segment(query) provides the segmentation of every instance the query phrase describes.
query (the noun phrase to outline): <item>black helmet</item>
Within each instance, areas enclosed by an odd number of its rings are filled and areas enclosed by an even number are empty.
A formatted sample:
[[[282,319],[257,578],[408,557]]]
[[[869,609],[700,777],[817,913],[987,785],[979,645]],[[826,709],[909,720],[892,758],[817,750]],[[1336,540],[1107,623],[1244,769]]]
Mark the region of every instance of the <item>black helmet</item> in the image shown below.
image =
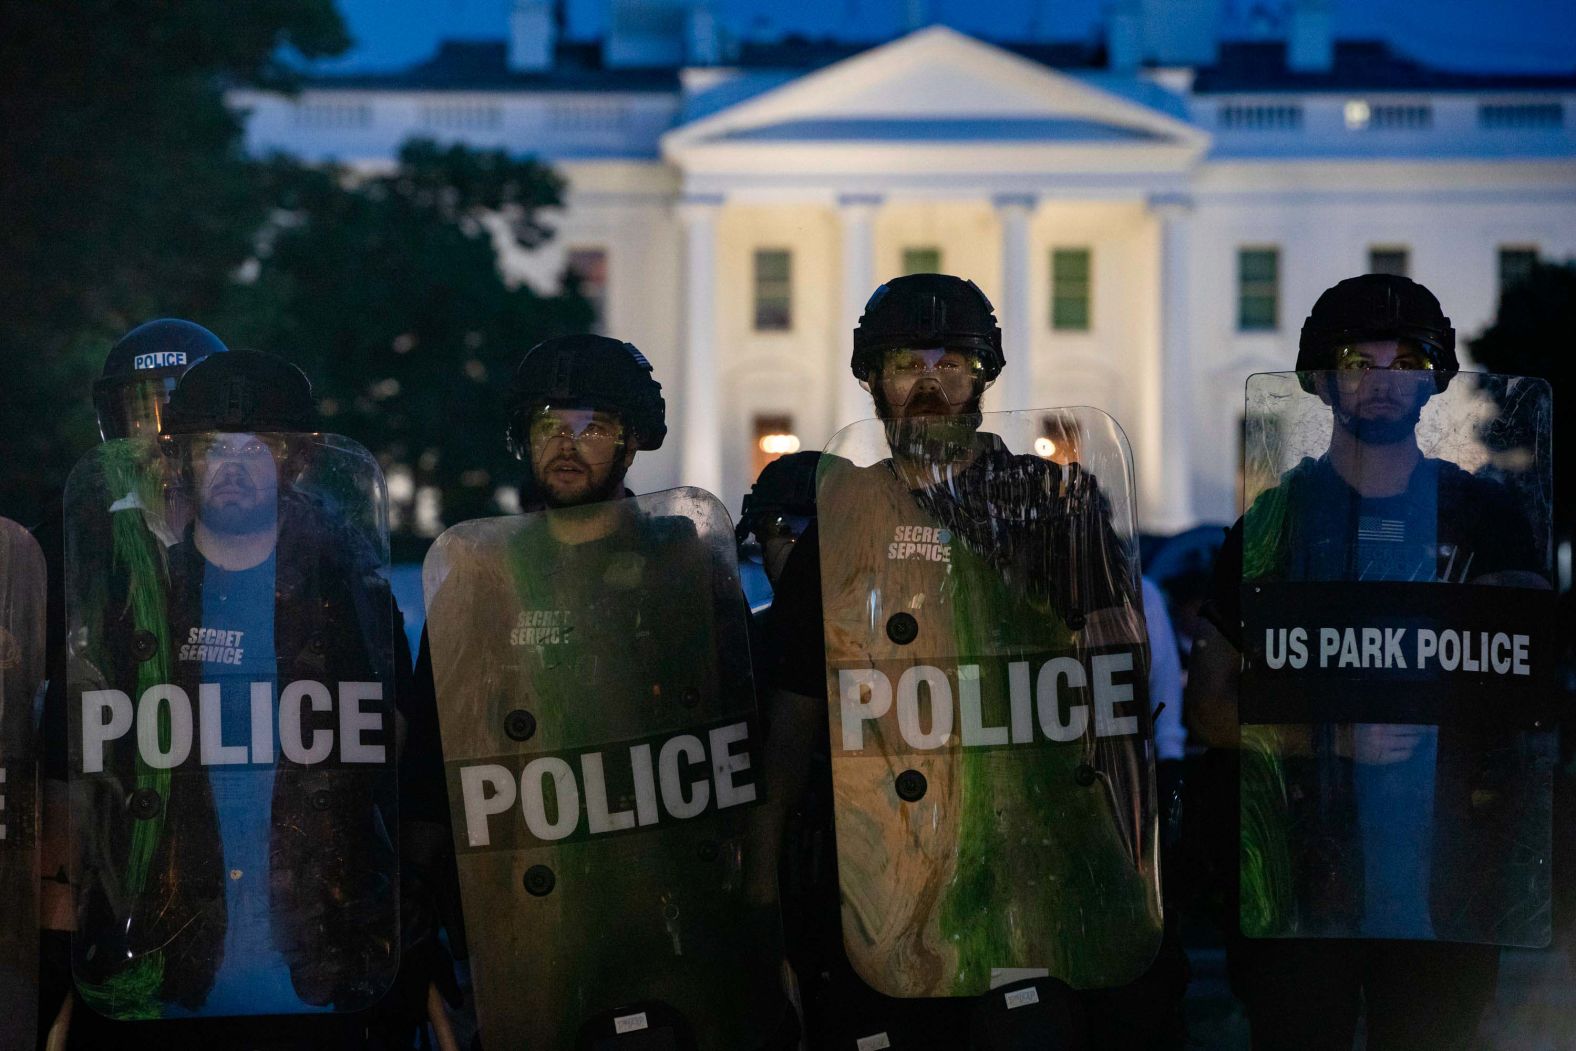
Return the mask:
[[[1422,344],[1443,384],[1460,369],[1455,350],[1455,332],[1436,297],[1424,286],[1403,276],[1388,274],[1368,274],[1343,280],[1320,295],[1301,331],[1296,369],[1300,372],[1334,369],[1336,352],[1343,346],[1368,341],[1404,338]]]
[[[171,397],[163,434],[176,435],[215,431],[248,432],[308,432],[318,429],[318,418],[309,380],[299,368],[280,357],[256,351],[235,351],[203,361],[186,372]]]
[[[1001,335],[991,302],[973,282],[952,275],[916,274],[895,278],[881,285],[868,300],[854,333],[854,349],[850,367],[858,380],[867,381],[872,371],[880,367],[882,354],[887,350],[920,347],[941,347],[970,350],[980,357],[985,382],[993,381],[1004,366]]]
[[[816,477],[821,453],[812,449],[775,458],[764,467],[749,493],[744,496],[736,533],[741,543],[752,534],[768,512],[775,511],[782,514],[809,517],[816,516]]]
[[[106,441],[135,434],[137,423],[145,423],[153,430],[162,429],[165,407],[178,380],[188,368],[211,355],[229,350],[217,336],[199,324],[179,319],[165,318],[145,322],[122,337],[109,352],[99,378],[93,385],[92,395],[102,438]]]
[[[603,336],[584,334],[550,338],[529,349],[517,367],[506,394],[508,448],[518,459],[528,458],[528,414],[546,403],[616,412],[634,435],[640,450],[659,449],[667,433],[661,385],[653,376],[651,364],[634,345]]]

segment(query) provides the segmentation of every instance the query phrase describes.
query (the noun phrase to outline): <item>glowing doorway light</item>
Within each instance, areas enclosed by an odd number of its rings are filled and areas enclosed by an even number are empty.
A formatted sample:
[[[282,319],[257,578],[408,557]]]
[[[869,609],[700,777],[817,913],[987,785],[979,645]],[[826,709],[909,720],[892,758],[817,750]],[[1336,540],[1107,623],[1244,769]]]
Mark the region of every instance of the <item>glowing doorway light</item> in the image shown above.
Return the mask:
[[[1043,436],[1035,439],[1034,446],[1035,453],[1041,457],[1048,459],[1055,455],[1057,448],[1056,443],[1048,437]]]
[[[801,447],[801,442],[797,435],[789,433],[770,433],[761,436],[758,443],[761,451],[770,456],[786,455],[798,452]]]
[[[1361,100],[1349,100],[1344,107],[1344,117],[1347,128],[1351,130],[1361,130],[1368,127],[1372,116],[1372,111],[1368,102]]]

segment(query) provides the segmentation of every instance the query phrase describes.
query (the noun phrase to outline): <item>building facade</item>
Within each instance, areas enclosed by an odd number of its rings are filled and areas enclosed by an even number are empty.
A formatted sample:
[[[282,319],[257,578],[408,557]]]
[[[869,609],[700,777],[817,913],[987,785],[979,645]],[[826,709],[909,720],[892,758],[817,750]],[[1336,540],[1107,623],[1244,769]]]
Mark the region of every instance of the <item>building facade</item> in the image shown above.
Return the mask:
[[[599,46],[556,42],[550,4],[518,0],[507,41],[445,44],[430,61],[398,73],[314,78],[294,97],[237,89],[251,148],[372,168],[389,165],[406,138],[422,136],[543,156],[568,179],[567,201],[548,246],[502,260],[509,275],[547,288],[573,267],[598,304],[601,330],[639,344],[663,381],[670,411],[670,444],[636,462],[635,486],[702,485],[735,507],[767,455],[796,447],[818,448],[841,426],[872,413],[848,369],[852,329],[869,294],[887,276],[935,269],[973,278],[997,305],[1009,360],[986,409],[1087,404],[1121,421],[1134,450],[1142,530],[1162,534],[1236,515],[1243,384],[1249,373],[1290,369],[1302,319],[1320,292],[1341,278],[1374,269],[1406,273],[1435,290],[1465,341],[1492,321],[1500,288],[1539,257],[1576,257],[1576,76],[1480,76],[1433,71],[1375,42],[1332,42],[1322,2],[1298,0],[1283,40],[1221,42],[1208,0],[1116,4],[1100,45],[993,44],[933,25],[877,46],[720,43],[708,9],[679,0],[614,0],[610,36]]]

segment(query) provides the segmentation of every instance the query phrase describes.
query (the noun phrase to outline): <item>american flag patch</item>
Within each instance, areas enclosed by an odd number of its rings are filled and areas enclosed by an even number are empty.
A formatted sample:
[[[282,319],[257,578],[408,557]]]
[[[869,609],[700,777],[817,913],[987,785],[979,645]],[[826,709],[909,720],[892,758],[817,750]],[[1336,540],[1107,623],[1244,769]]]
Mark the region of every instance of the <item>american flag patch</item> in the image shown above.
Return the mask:
[[[1358,542],[1382,542],[1399,543],[1405,541],[1405,520],[1388,519],[1375,516],[1361,516],[1358,525]]]
[[[653,367],[647,358],[632,344],[626,342],[624,345],[636,363],[647,371],[653,371]]]

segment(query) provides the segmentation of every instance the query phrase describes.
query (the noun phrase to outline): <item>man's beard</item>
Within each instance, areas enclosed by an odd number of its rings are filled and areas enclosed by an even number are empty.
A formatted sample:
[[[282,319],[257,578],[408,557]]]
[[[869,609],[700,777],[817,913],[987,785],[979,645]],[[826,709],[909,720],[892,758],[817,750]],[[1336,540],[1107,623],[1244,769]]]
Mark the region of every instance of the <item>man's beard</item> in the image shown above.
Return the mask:
[[[199,520],[213,533],[223,535],[249,535],[273,529],[277,521],[277,506],[275,501],[267,500],[248,505],[232,504],[220,506],[204,501],[200,503],[197,511]]]
[[[973,398],[959,414],[951,415],[951,406],[939,391],[919,390],[903,407],[915,414],[898,419],[880,387],[876,386],[872,391],[878,416],[882,419],[889,446],[895,455],[904,459],[926,463],[943,464],[966,458],[973,450],[982,420],[978,398]]]
[[[1414,435],[1426,399],[1417,399],[1410,409],[1397,418],[1383,419],[1369,419],[1361,417],[1344,409],[1338,399],[1334,404],[1336,422],[1363,444],[1383,446],[1405,442]]]
[[[621,459],[611,464],[607,477],[599,483],[589,484],[587,488],[567,498],[559,495],[552,486],[533,477],[534,487],[540,495],[542,504],[548,509],[561,509],[585,506],[608,501],[622,496],[627,467]],[[589,478],[590,468],[582,463],[585,469]]]

